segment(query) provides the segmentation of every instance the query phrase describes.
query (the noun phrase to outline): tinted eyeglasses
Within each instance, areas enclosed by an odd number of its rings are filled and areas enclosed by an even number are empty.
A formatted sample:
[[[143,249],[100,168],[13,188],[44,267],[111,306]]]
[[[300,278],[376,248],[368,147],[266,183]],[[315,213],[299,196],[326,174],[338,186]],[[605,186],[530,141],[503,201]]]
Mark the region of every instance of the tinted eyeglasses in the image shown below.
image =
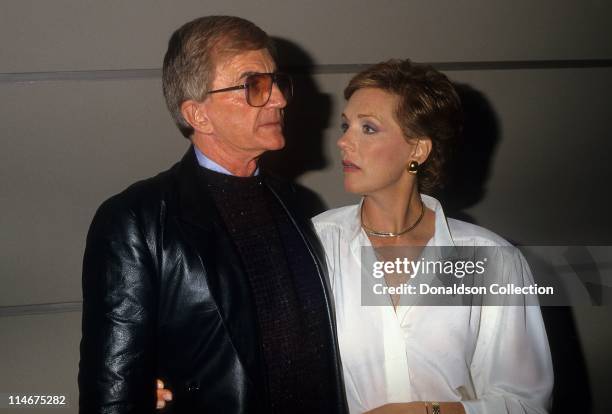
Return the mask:
[[[282,94],[287,102],[290,100],[293,94],[293,86],[292,81],[289,75],[281,73],[255,73],[247,76],[245,80],[244,84],[231,87],[208,91],[208,94],[244,89],[247,103],[251,106],[256,107],[261,107],[267,104],[271,95],[273,84],[276,84]]]

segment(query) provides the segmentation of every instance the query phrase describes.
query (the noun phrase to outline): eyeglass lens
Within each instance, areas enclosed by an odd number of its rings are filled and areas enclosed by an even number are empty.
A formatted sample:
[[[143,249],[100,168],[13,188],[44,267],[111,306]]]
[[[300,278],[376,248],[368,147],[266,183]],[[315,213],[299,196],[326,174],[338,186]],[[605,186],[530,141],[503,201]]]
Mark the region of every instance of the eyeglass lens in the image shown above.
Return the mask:
[[[284,74],[265,74],[255,74],[248,76],[246,82],[248,86],[247,91],[247,100],[249,105],[258,107],[266,104],[270,98],[272,90],[273,83],[275,83],[287,101],[292,97],[292,85],[289,76]]]

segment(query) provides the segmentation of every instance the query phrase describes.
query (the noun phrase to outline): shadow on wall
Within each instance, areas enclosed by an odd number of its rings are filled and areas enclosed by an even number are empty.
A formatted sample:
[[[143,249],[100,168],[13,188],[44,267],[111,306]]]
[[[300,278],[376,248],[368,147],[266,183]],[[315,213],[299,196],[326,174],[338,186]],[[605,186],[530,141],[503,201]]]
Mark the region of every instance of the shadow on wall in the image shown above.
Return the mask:
[[[541,310],[549,342],[553,364],[555,379],[553,394],[553,405],[552,414],[571,413],[592,413],[592,397],[589,384],[589,378],[583,353],[571,306],[542,306]],[[541,286],[556,286],[555,297],[561,303],[572,304],[570,293],[559,281],[560,275],[550,261],[541,259],[536,255],[530,255],[528,250],[524,250],[534,276],[535,282]],[[593,269],[574,269],[576,274],[590,293],[592,306],[600,306],[602,297],[601,284],[592,284],[589,290],[589,282],[598,281],[603,284],[599,270],[595,265]],[[569,248],[565,254],[569,263],[594,263],[592,256],[586,257],[590,254],[586,248]],[[545,305],[547,299],[543,297],[540,303]]]
[[[571,308],[567,307],[542,307],[542,313],[548,336],[552,357],[555,376],[555,383],[553,393],[553,405],[552,414],[579,413],[592,413],[592,399],[585,362]]]
[[[464,128],[463,135],[457,144],[452,158],[447,167],[448,182],[444,189],[437,195],[449,216],[473,223],[477,221],[463,210],[476,205],[486,196],[487,181],[491,174],[495,152],[499,144],[501,129],[497,115],[486,97],[480,92],[465,84],[456,85],[464,111]],[[584,412],[591,413],[592,401],[585,361],[571,307],[545,307],[542,311],[552,355],[555,378],[552,414]]]
[[[323,199],[314,191],[296,182],[297,178],[306,172],[324,169],[329,164],[325,158],[323,149],[324,131],[328,127],[332,110],[332,100],[329,94],[321,93],[313,77],[313,61],[310,55],[299,46],[287,40],[280,38],[273,38],[277,48],[279,70],[288,73],[292,76],[294,85],[294,99],[287,108],[285,114],[285,129],[286,145],[283,150],[265,153],[261,161],[264,168],[274,174],[290,181],[294,184],[300,206],[307,217],[311,217],[327,209]]]
[[[487,98],[480,92],[465,84],[454,84],[461,99],[464,115],[464,125],[463,134],[458,140],[446,168],[447,184],[436,196],[441,202],[448,216],[475,224],[475,219],[464,211],[480,202],[486,196],[486,182],[491,174],[494,155],[500,139],[500,131],[499,120]]]

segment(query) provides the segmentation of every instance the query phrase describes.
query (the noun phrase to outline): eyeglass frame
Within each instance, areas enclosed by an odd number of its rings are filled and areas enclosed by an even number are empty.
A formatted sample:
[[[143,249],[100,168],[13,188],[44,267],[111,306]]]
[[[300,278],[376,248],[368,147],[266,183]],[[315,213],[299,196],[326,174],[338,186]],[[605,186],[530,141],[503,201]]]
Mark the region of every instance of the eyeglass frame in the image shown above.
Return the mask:
[[[276,82],[277,75],[286,76],[289,82],[290,90],[290,96],[288,97],[283,96],[287,101],[293,97],[293,81],[290,75],[280,72],[255,72],[247,75],[243,84],[235,86],[208,91],[206,94],[210,94],[245,89],[245,98],[249,106],[254,107],[262,107],[266,105],[269,101],[271,97],[274,84],[278,85]],[[261,105],[253,105],[249,102],[248,93],[248,77],[257,75],[268,75],[272,77],[272,81],[268,97],[265,102]]]

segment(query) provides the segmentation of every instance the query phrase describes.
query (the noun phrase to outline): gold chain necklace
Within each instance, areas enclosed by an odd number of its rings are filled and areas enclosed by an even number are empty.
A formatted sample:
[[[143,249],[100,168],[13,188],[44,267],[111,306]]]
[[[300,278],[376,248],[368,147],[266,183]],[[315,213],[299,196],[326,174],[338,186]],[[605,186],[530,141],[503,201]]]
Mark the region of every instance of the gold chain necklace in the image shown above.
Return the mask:
[[[424,206],[421,200],[421,211],[419,216],[415,222],[410,226],[396,233],[392,232],[383,232],[374,230],[369,228],[364,224],[363,215],[363,207],[364,203],[361,204],[360,217],[361,221],[361,225],[365,232],[370,236],[385,238],[398,237],[412,230],[419,224],[422,219],[424,215]]]

